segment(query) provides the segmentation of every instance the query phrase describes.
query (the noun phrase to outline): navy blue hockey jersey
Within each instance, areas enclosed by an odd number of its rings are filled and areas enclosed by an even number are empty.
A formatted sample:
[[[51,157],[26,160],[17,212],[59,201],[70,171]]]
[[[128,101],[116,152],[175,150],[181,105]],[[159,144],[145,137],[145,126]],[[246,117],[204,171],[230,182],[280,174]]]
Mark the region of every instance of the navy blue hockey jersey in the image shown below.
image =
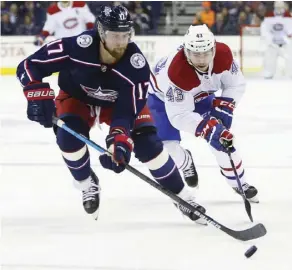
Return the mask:
[[[84,32],[77,36],[56,40],[45,45],[36,52],[21,62],[17,69],[17,76],[23,87],[34,81],[41,82],[43,78],[49,76],[55,72],[59,72],[58,85],[63,91],[87,104],[103,107],[109,107],[113,108],[111,127],[121,126],[128,130],[132,129],[134,121],[136,117],[146,104],[146,99],[150,76],[150,69],[147,61],[140,50],[134,42],[130,42],[124,56],[115,65],[107,65],[100,62],[99,54],[100,38],[96,30]]]

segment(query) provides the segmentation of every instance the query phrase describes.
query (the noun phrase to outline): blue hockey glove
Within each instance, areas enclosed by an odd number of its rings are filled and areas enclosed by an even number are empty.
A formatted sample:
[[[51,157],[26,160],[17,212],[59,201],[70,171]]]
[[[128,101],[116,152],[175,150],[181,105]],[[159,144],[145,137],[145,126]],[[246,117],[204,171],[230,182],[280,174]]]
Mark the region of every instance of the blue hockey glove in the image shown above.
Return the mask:
[[[43,83],[38,83],[32,84],[24,87],[24,93],[28,101],[27,112],[27,116],[29,120],[38,122],[45,127],[48,128],[53,126],[52,119],[53,114],[55,113],[54,92],[50,87],[49,83]]]
[[[214,118],[210,118],[209,116],[207,117],[201,121],[196,130],[196,137],[200,136],[204,138],[210,145],[218,151],[227,152],[229,151],[234,153],[235,149],[233,146],[233,134],[228,131],[222,124],[220,124],[218,120]]]
[[[235,107],[234,103],[232,102],[235,101],[231,98],[223,97],[215,97],[213,101],[213,107],[210,113],[210,117],[214,117],[222,122],[223,126],[224,126],[228,129],[230,129],[232,123],[233,115],[233,111]]]
[[[99,157],[101,165],[105,168],[108,169],[112,170],[117,173],[118,173],[122,172],[125,168],[125,164],[128,164],[130,160],[134,145],[132,139],[123,133],[113,131],[113,132],[106,137],[106,146],[107,144],[108,151],[112,153],[112,156],[109,155],[105,153]]]

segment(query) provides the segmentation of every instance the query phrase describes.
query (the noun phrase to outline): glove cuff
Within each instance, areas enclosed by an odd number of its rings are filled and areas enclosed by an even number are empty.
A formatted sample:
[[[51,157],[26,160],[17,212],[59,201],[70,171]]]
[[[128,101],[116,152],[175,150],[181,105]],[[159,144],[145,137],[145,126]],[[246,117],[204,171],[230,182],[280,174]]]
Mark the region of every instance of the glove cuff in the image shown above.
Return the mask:
[[[199,124],[196,130],[195,136],[197,137],[201,136],[201,137],[205,138],[213,128],[215,126],[220,123],[218,121],[218,120],[214,118],[209,118],[211,119],[203,119]]]
[[[51,89],[49,83],[33,83],[35,84],[31,84],[24,87],[24,94],[28,101],[36,100],[43,100],[54,99],[55,97],[54,91]]]
[[[134,143],[132,139],[126,135],[124,134],[119,134],[115,136],[114,139],[115,142],[120,142],[125,143],[130,150],[132,153],[132,151],[134,147]]]
[[[234,99],[226,97],[217,97],[219,98],[214,98],[213,101],[213,107],[226,107],[230,109],[232,112],[235,108],[235,103]]]

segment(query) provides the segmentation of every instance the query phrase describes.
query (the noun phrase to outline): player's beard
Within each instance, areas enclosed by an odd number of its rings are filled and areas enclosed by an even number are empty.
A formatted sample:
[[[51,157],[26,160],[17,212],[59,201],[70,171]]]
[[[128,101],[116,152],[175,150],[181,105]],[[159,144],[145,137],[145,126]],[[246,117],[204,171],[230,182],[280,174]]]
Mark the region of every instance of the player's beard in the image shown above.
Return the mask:
[[[127,48],[128,47],[123,47],[119,48],[109,49],[107,45],[104,43],[103,42],[104,47],[109,54],[114,58],[116,59],[116,61],[120,60],[123,56]]]
[[[108,52],[117,60],[121,59],[123,56],[126,50],[126,47],[121,47],[123,48],[116,48],[112,50],[109,50],[108,48]]]

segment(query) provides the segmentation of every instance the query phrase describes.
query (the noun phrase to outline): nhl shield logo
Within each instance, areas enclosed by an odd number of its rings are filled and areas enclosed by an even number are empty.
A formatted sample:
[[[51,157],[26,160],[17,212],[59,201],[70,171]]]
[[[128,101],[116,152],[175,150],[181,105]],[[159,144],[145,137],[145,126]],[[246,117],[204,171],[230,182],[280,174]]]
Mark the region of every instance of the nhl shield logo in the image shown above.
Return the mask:
[[[118,92],[114,90],[107,89],[103,89],[100,87],[98,87],[98,89],[88,87],[81,84],[80,83],[81,88],[87,93],[87,95],[93,98],[105,101],[114,102],[118,97]]]

